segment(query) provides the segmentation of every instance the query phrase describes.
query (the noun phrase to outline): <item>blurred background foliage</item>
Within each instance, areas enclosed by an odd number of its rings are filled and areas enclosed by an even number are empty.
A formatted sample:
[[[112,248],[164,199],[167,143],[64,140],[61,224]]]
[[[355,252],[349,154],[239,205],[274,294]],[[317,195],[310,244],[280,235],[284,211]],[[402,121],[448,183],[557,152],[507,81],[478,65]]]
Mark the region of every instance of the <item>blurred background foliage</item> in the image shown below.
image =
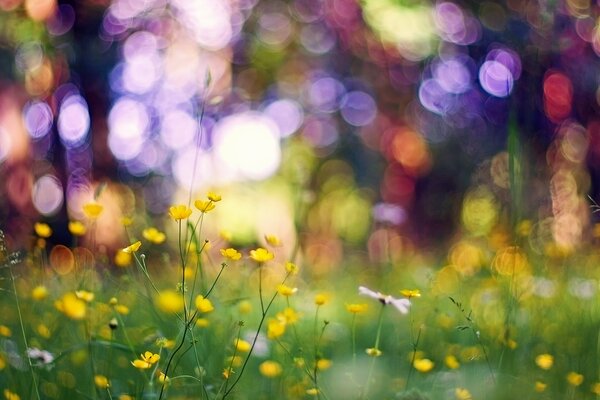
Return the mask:
[[[317,267],[338,264],[345,245],[367,245],[370,257],[376,259],[382,237],[393,237],[400,255],[416,246],[436,252],[455,244],[457,231],[475,237],[489,235],[492,229],[513,231],[521,219],[531,220],[534,246],[573,250],[593,237],[587,194],[596,197],[600,150],[599,85],[600,34],[597,2],[589,0],[535,1],[291,0],[287,1],[229,0],[113,0],[64,1],[50,0],[0,0],[0,224],[14,244],[28,241],[33,221],[44,220],[54,226],[56,243],[70,243],[67,220],[81,218],[81,206],[103,187],[104,202],[111,212],[98,223],[97,241],[111,249],[123,245],[125,234],[110,228],[122,216],[148,211],[148,218],[163,215],[171,203],[186,202],[190,186],[196,192],[219,187],[230,200],[230,208],[221,210],[222,229],[230,230],[235,242],[247,246],[265,231],[277,233],[289,244],[302,234],[306,257]]]

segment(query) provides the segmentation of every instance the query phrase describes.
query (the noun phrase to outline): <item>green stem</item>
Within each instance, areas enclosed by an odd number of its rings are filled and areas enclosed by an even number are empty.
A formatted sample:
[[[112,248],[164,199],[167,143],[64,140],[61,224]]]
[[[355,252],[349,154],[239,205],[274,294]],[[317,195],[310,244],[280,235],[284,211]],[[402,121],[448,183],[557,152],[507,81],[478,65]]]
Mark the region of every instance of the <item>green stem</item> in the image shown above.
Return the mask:
[[[382,303],[378,319],[378,325],[375,342],[374,349],[379,350],[379,345],[381,334],[384,310],[386,305]],[[374,367],[376,357],[374,355],[370,365],[366,383],[365,382],[365,387],[361,396],[361,399],[365,399],[367,396],[369,388]]]

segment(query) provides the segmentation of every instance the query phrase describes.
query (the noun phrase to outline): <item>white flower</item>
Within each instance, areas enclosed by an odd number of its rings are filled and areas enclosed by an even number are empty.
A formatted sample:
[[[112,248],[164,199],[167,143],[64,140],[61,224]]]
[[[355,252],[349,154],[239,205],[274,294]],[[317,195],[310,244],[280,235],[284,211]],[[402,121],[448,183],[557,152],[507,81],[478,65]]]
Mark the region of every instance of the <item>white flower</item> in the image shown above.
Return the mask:
[[[51,364],[54,360],[54,356],[50,352],[33,347],[27,349],[27,354],[30,359],[37,362],[42,365],[46,365]]]
[[[370,297],[379,301],[384,305],[391,304],[402,314],[407,314],[409,310],[411,304],[409,300],[405,298],[399,299],[394,298],[390,295],[385,295],[379,292],[375,292],[363,286],[359,286],[359,294],[364,295]]]

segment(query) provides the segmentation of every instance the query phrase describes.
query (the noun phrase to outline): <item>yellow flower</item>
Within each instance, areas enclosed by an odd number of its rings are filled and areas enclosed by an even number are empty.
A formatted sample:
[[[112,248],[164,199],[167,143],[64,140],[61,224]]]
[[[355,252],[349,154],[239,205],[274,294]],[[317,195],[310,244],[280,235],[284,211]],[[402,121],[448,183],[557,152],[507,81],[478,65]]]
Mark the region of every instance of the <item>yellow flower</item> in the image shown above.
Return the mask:
[[[180,293],[176,292],[172,290],[164,290],[156,297],[155,303],[158,309],[165,313],[176,313],[181,312],[184,308],[184,301]]]
[[[161,337],[156,339],[156,345],[161,348],[172,349],[175,345],[176,344],[174,340],[171,340],[164,337]]]
[[[271,260],[274,258],[274,254],[267,250],[263,248],[258,248],[250,251],[250,257],[255,261],[259,263],[263,263]]]
[[[320,392],[318,388],[311,388],[306,390],[306,394],[312,396],[317,396],[319,393]]]
[[[46,299],[48,295],[48,291],[46,287],[42,285],[39,285],[32,289],[32,293],[31,295],[34,300],[39,301]]]
[[[120,396],[119,394],[118,400],[134,400],[134,397],[131,396],[126,394],[121,394]]]
[[[248,342],[242,339],[237,339],[235,342],[236,351],[239,352],[249,352],[251,348],[251,344]]]
[[[422,358],[424,359],[416,359],[413,364],[414,368],[418,371],[423,373],[427,373],[433,369],[435,365],[434,362],[426,358]]]
[[[279,284],[277,288],[277,290],[282,296],[286,296],[287,297],[292,295],[296,293],[298,290],[297,288],[293,288],[288,286],[284,284]]]
[[[215,208],[215,203],[211,200],[206,201],[204,200],[195,200],[194,204],[197,209],[203,213],[207,213]]]
[[[122,225],[126,227],[132,225],[133,221],[133,218],[128,216],[123,216],[121,219],[121,221]]]
[[[52,230],[48,224],[38,222],[34,224],[34,228],[35,232],[39,237],[43,238],[47,238],[51,236],[52,234]]]
[[[246,300],[243,300],[239,303],[238,308],[239,312],[242,314],[249,314],[252,310],[252,305],[250,301]]]
[[[151,364],[154,364],[160,360],[160,355],[149,351],[145,351],[144,353],[140,355],[141,360]]]
[[[472,400],[472,396],[470,392],[465,388],[456,388],[455,390],[455,394],[456,400]]]
[[[294,309],[290,307],[286,307],[283,311],[276,314],[276,318],[284,325],[289,324],[293,324],[297,322],[301,315],[294,310]]]
[[[137,359],[131,362],[131,363],[135,368],[142,369],[148,369],[152,367],[152,363],[151,365],[150,363],[140,359]]]
[[[411,299],[409,298],[421,297],[421,294],[419,290],[417,289],[404,289],[400,291],[401,295],[405,297]]]
[[[382,351],[376,348],[367,348],[366,350],[366,354],[372,357],[378,357],[382,355]]]
[[[595,382],[591,387],[591,392],[597,395],[600,395],[600,382]]]
[[[61,299],[56,300],[55,305],[56,309],[61,312],[69,318],[76,320],[80,320],[85,318],[87,309],[85,301],[81,300],[74,293],[70,292],[63,295]]]
[[[51,337],[51,332],[49,328],[45,325],[43,324],[39,324],[36,328],[37,333],[42,337],[47,339]]]
[[[95,219],[99,217],[103,210],[103,206],[96,202],[90,202],[83,205],[83,211],[86,216],[91,219]]]
[[[123,252],[128,253],[133,253],[138,251],[141,246],[141,241],[136,241],[136,242],[122,249]]]
[[[220,252],[222,256],[233,261],[239,260],[243,254],[239,253],[236,249],[230,248],[226,248],[228,249],[220,249]]]
[[[163,243],[166,239],[166,235],[164,233],[153,227],[149,227],[151,228],[144,229],[142,232],[142,236],[147,240],[155,244],[159,244]]]
[[[445,358],[445,364],[448,368],[453,369],[457,369],[460,367],[460,363],[457,358],[453,355],[447,355]]]
[[[569,384],[573,386],[579,386],[582,384],[584,380],[584,376],[581,374],[572,371],[568,373],[566,378]]]
[[[188,218],[192,213],[192,209],[190,208],[185,205],[174,205],[169,208],[169,215],[172,219],[176,220],[180,220]]]
[[[332,361],[328,359],[319,359],[316,364],[317,369],[321,371],[325,370],[331,367],[332,363]]]
[[[130,311],[128,307],[124,305],[120,304],[119,304],[115,306],[115,311],[120,314],[122,315],[126,315],[129,314]]]
[[[207,197],[210,201],[214,202],[218,202],[222,200],[222,196],[221,195],[211,191],[209,191],[207,195]]]
[[[68,229],[70,233],[74,236],[83,236],[86,232],[87,228],[86,227],[82,222],[78,221],[70,221],[68,224]]]
[[[276,235],[270,234],[268,234],[264,236],[265,240],[270,246],[277,247],[281,246],[282,244],[281,240]]]
[[[9,337],[12,335],[12,332],[10,328],[4,325],[0,325],[0,336]]]
[[[219,233],[219,237],[224,240],[224,241],[229,242],[231,241],[233,236],[231,232],[227,230],[221,230]]]
[[[82,290],[78,290],[80,291],[76,291],[75,294],[79,299],[84,300],[84,301],[89,303],[89,302],[93,301],[94,297],[94,293],[88,291]]]
[[[3,393],[6,400],[20,400],[20,396],[17,394],[7,389],[4,389]]]
[[[368,306],[366,303],[362,303],[358,304],[346,304],[346,310],[351,313],[354,314],[358,314],[363,313],[367,310]]]
[[[545,391],[547,387],[547,384],[543,382],[539,381],[536,381],[534,387],[534,389],[535,391],[540,393]]]
[[[291,262],[287,262],[285,266],[286,271],[291,275],[295,275],[298,274],[299,270],[299,269],[296,264],[295,264]]]
[[[133,258],[132,254],[121,249],[117,251],[114,258],[114,262],[117,267],[124,268],[129,266],[132,262]]]
[[[201,295],[198,295],[195,300],[195,303],[196,307],[200,313],[208,313],[214,311],[214,307],[212,303],[209,299],[205,298]]]
[[[281,366],[278,362],[274,361],[266,360],[268,361],[265,361],[259,365],[259,370],[262,375],[268,378],[274,378],[280,375],[282,371],[282,367]]]
[[[198,318],[196,321],[196,326],[200,328],[205,328],[209,326],[210,325],[210,321],[208,319],[204,318]]]
[[[314,300],[316,305],[319,306],[321,306],[327,303],[329,299],[329,296],[325,294],[321,293],[320,293],[316,295]]]
[[[286,328],[286,324],[277,319],[270,319],[267,325],[267,335],[268,339],[274,339],[278,338],[284,334]]]
[[[159,375],[159,382],[162,384],[168,384],[170,382],[170,378],[167,376],[162,372],[160,372]]]
[[[94,378],[94,382],[97,387],[101,389],[105,389],[109,387],[110,385],[107,377],[102,375],[95,375]]]
[[[547,370],[551,369],[552,368],[554,359],[552,355],[545,353],[546,354],[541,354],[536,357],[535,361],[536,365],[542,369]]]

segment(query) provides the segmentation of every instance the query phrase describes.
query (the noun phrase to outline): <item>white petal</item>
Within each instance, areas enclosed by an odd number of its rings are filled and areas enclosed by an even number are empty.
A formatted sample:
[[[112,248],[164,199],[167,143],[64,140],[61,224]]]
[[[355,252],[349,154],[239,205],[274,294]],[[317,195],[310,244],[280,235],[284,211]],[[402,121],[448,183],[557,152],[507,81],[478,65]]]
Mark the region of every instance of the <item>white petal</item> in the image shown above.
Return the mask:
[[[381,294],[373,291],[363,286],[359,286],[359,295],[364,295],[372,298],[377,300],[381,300]]]
[[[409,300],[407,299],[392,299],[391,304],[392,304],[397,308],[399,312],[403,314],[407,314],[409,310],[409,308],[411,304]]]

